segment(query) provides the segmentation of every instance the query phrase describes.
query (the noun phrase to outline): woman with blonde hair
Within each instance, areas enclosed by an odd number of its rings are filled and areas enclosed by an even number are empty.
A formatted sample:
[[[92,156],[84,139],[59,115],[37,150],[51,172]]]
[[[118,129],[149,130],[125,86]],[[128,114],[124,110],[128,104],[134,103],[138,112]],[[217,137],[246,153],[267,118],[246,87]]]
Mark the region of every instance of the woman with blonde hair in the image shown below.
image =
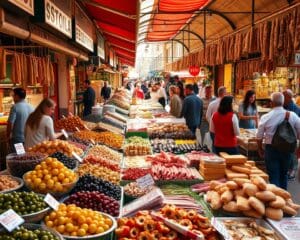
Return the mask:
[[[56,137],[54,130],[54,127],[53,120],[51,117],[54,112],[55,107],[56,105],[54,101],[49,98],[45,98],[37,107],[34,112],[31,113],[28,118],[25,127],[25,147],[28,148],[33,146],[43,141],[48,140],[54,140]]]

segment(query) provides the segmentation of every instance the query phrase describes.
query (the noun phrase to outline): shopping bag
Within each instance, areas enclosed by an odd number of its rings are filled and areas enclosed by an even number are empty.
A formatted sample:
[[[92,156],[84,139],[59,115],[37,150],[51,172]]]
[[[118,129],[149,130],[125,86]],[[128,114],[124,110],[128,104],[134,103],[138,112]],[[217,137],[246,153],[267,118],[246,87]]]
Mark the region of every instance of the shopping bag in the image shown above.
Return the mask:
[[[211,153],[212,151],[212,140],[210,134],[210,132],[206,132],[208,133],[205,133],[205,136],[203,141],[203,145],[206,145],[210,151]]]

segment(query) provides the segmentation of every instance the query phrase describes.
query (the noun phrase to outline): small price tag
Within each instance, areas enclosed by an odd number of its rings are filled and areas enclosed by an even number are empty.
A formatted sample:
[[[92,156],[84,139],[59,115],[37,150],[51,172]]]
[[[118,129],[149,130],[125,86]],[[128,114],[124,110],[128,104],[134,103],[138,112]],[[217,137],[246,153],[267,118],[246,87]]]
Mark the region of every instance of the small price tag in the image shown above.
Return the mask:
[[[95,145],[96,144],[94,140],[92,139],[90,140],[93,145]]]
[[[65,119],[66,118],[65,115],[62,115],[62,118]]]
[[[136,181],[139,187],[143,189],[144,189],[155,184],[155,183],[151,175],[149,174],[146,175],[140,178],[136,179]]]
[[[69,116],[72,117],[74,116],[73,113],[69,112]]]
[[[80,132],[79,128],[77,127],[75,127],[76,131]]]
[[[80,161],[78,162],[83,162],[83,160],[77,153],[73,152],[72,153],[72,154],[76,160]]]
[[[0,222],[6,230],[10,232],[12,231],[20,225],[24,223],[25,222],[23,218],[17,214],[14,210],[10,209],[9,210],[0,215]]]
[[[63,129],[62,128],[61,133],[65,136],[63,137],[68,138],[69,137],[67,132]]]
[[[52,209],[57,210],[58,210],[59,204],[60,204],[52,195],[48,193],[45,197],[44,200]]]
[[[25,154],[25,150],[23,144],[21,143],[16,143],[18,144],[14,144],[14,145],[17,155]]]
[[[232,238],[227,229],[222,222],[213,217],[211,220],[211,223],[216,230],[223,236],[225,240],[232,240]]]
[[[90,130],[87,126],[88,125],[84,124],[85,129]]]

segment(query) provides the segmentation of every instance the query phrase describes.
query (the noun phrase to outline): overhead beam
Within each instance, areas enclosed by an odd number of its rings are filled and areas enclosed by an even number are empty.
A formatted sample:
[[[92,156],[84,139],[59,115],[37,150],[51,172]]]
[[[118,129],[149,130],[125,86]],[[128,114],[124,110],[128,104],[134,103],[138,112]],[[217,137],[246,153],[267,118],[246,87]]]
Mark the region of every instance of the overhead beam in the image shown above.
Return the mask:
[[[108,31],[106,31],[102,29],[101,31],[106,34],[107,34],[116,38],[118,38],[125,41],[132,43],[136,43],[134,42],[136,41],[128,39],[124,37],[118,35],[110,32]]]
[[[198,34],[193,31],[184,29],[178,31],[181,32],[186,32],[192,34],[197,37],[197,39],[201,41],[203,45],[204,43],[204,39]]]
[[[225,14],[224,16],[224,12],[220,12],[215,10],[212,10],[208,9],[207,12],[218,16],[225,20],[230,26],[233,29],[231,30],[235,30],[236,28],[236,26],[231,19],[229,19]]]
[[[117,44],[112,43],[108,41],[109,43],[109,45],[119,48],[125,50],[129,52],[135,53],[137,51],[123,47]]]
[[[81,2],[91,5],[95,7],[112,13],[126,18],[133,19],[135,20],[137,17],[136,15],[132,15],[116,10],[112,9],[101,4],[93,1],[91,0],[80,0]]]

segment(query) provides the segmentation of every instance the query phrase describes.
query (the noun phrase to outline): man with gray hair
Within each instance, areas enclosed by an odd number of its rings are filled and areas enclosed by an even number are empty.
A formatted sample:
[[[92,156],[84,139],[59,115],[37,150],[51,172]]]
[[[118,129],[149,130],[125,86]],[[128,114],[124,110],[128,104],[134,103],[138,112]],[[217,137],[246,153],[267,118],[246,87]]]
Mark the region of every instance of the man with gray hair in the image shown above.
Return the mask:
[[[256,135],[258,143],[258,151],[260,156],[265,158],[265,163],[270,182],[284,189],[287,189],[287,185],[288,171],[290,164],[292,160],[293,153],[282,152],[276,149],[272,145],[272,140],[277,128],[279,124],[283,122],[286,117],[286,111],[283,107],[284,101],[284,96],[281,92],[276,92],[271,95],[272,107],[274,108],[268,113],[262,116],[259,122],[257,135]],[[300,136],[300,119],[294,112],[290,112],[288,119],[289,123],[293,128],[295,132],[298,140]],[[265,142],[265,151],[263,151],[262,143],[264,138]]]

